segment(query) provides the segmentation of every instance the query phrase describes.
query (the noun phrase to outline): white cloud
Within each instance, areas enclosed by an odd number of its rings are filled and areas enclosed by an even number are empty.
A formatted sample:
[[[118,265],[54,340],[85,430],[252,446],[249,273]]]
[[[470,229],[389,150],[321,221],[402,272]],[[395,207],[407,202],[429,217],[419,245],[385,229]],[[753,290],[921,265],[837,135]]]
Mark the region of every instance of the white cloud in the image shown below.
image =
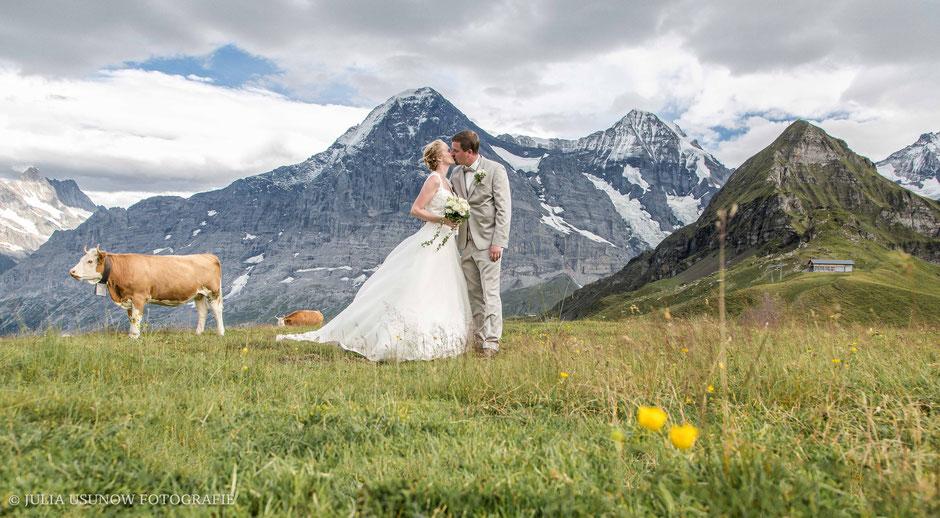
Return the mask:
[[[238,178],[303,160],[330,145],[337,136],[363,118],[367,111],[361,108],[303,103],[260,89],[233,89],[155,72],[128,70],[106,72],[94,79],[53,79],[0,69],[0,143],[0,164],[6,163],[6,176],[18,175],[26,165],[37,165],[49,177],[77,179],[81,188],[99,192],[121,190],[127,200],[133,191],[156,193],[168,191],[194,192],[225,185]]]
[[[788,126],[790,122],[780,122],[770,121],[762,117],[750,117],[745,120],[746,132],[736,138],[719,142],[712,152],[717,157],[724,163],[736,167],[765,147],[771,144]]]
[[[425,85],[434,87],[486,130],[573,139],[608,127],[634,107],[670,117],[727,165],[733,167],[771,142],[785,121],[808,117],[859,152],[876,160],[914,141],[921,132],[939,130],[937,31],[931,30],[939,5],[928,2],[893,4],[869,0],[823,4],[806,0],[773,4],[733,0],[704,3],[681,0],[650,2],[595,1],[573,7],[569,0],[546,0],[535,10],[520,0],[487,0],[468,6],[427,2],[372,1],[337,3],[272,0],[264,10],[248,0],[103,4],[47,1],[38,8],[36,2],[12,2],[0,23],[0,60],[26,72],[0,71],[0,136],[17,147],[0,147],[0,165],[17,173],[30,164],[62,168],[60,178],[71,177],[90,190],[196,191],[224,185],[235,178],[298,161],[324,148],[372,107],[400,91]],[[283,73],[259,81],[283,89],[296,99],[335,99],[362,109],[306,105],[260,90],[227,90],[197,77],[183,78],[129,71],[107,73],[96,79],[63,79],[154,57],[199,56],[229,44],[273,62]],[[732,137],[714,130],[717,125],[734,132]]]

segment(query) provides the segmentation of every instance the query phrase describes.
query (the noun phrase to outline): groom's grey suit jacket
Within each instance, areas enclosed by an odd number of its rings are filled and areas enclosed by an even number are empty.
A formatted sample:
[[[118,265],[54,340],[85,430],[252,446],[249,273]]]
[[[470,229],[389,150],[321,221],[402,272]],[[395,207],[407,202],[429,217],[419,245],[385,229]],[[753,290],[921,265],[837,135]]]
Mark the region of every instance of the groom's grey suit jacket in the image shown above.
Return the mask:
[[[469,202],[470,208],[470,216],[468,221],[459,227],[457,245],[462,250],[468,246],[468,231],[477,250],[488,249],[492,244],[506,249],[508,245],[511,215],[511,194],[507,171],[503,165],[481,156],[480,163],[476,173],[485,172],[481,181],[477,182],[473,176],[470,177],[471,185],[467,185],[465,179],[464,166],[456,165],[450,178],[455,193]]]

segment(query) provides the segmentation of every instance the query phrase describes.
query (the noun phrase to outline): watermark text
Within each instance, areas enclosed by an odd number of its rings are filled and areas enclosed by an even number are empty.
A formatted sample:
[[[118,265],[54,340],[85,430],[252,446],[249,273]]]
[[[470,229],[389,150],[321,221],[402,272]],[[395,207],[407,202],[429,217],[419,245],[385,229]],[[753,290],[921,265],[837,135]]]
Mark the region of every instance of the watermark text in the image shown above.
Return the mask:
[[[230,494],[160,494],[138,493],[105,494],[87,493],[68,494],[46,493],[28,493],[23,495],[12,495],[8,497],[7,502],[10,506],[34,507],[47,506],[130,506],[143,505],[162,506],[166,505],[179,506],[203,506],[230,505],[234,504],[234,495]]]

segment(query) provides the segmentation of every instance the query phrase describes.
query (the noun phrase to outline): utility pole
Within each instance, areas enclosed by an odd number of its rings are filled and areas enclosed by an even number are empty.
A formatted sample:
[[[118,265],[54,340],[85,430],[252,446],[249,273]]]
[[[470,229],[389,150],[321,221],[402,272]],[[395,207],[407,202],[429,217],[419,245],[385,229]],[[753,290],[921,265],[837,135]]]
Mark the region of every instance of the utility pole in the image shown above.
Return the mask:
[[[770,264],[765,267],[770,270],[770,279],[773,284],[774,281],[774,268],[778,268],[778,281],[783,281],[783,263],[779,263],[775,264]]]

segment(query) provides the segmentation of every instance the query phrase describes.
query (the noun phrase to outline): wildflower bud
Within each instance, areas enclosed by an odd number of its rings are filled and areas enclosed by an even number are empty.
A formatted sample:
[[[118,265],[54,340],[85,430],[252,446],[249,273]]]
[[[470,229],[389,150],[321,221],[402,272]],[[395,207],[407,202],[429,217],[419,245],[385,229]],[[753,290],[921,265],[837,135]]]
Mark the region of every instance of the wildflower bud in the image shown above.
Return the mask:
[[[611,433],[611,437],[615,442],[622,443],[625,441],[625,434],[619,429],[613,429]]]

